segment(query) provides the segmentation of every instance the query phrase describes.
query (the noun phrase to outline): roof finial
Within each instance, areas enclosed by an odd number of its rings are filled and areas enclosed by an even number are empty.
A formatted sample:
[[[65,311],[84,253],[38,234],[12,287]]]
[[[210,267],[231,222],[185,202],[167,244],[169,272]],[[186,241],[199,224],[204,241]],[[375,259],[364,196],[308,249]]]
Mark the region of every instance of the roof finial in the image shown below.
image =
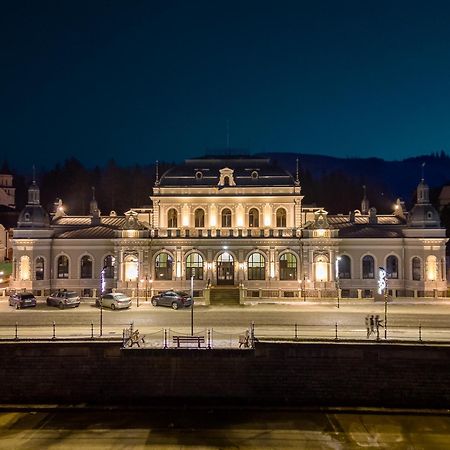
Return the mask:
[[[92,200],[95,200],[95,187],[93,186],[91,186],[92,194]]]
[[[296,158],[296,182],[298,185],[299,181],[299,158]]]
[[[423,183],[424,179],[424,168],[426,164],[426,162],[422,162],[421,167],[421,180]]]
[[[156,160],[155,169],[156,167],[156,172],[155,185],[158,185],[159,183],[159,162],[160,161]]]
[[[32,167],[33,175],[33,184],[36,184],[36,173],[35,166],[34,163]]]

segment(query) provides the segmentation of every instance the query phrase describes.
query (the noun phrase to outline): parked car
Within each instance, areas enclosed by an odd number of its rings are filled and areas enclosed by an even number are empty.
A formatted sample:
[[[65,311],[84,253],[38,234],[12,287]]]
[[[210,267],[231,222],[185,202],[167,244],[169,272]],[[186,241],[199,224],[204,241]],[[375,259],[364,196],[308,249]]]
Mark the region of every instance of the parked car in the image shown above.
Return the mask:
[[[116,292],[114,293],[109,293],[102,296],[102,303],[103,307],[107,307],[113,309],[111,310],[129,308],[131,305],[131,298],[122,293]],[[100,300],[96,298],[96,306],[100,306]]]
[[[17,309],[21,309],[27,307],[36,307],[36,299],[32,293],[26,292],[18,292],[10,295],[9,300],[9,305],[14,307]]]
[[[159,294],[152,297],[152,302],[153,306],[166,306],[171,307],[175,310],[181,307],[188,307],[192,305],[192,298],[187,293],[178,291],[169,290]]]
[[[80,304],[80,298],[76,292],[63,290],[64,291],[58,291],[47,297],[47,305],[59,307],[61,309],[68,307],[78,307]]]

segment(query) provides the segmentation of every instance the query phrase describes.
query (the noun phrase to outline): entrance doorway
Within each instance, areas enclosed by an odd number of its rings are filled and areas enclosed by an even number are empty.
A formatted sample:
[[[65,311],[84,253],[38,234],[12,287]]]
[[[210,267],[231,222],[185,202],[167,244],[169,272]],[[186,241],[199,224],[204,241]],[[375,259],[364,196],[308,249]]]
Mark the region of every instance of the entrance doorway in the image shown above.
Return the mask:
[[[225,252],[220,255],[217,260],[217,285],[234,285],[234,262],[233,258],[229,253]]]

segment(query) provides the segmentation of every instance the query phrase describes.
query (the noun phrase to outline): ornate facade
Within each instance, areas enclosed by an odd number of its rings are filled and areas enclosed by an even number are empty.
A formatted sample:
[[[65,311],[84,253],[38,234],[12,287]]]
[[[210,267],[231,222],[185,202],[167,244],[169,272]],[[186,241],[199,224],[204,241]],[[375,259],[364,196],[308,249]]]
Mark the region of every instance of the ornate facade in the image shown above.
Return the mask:
[[[378,215],[364,198],[360,209],[344,215],[329,215],[323,208],[304,206],[298,174],[294,177],[267,159],[247,157],[208,157],[188,160],[157,178],[151,197],[152,208],[132,208],[123,216],[100,214],[96,200],[92,200],[89,216],[77,217],[65,215],[59,207],[51,219],[39,203],[39,189],[35,183],[30,187],[28,204],[21,214],[14,235],[14,270],[11,288],[29,289],[41,294],[60,288],[78,290],[83,296],[96,295],[98,290],[114,289],[147,298],[154,292],[167,289],[192,290],[207,303],[214,303],[218,294],[226,289],[229,297],[237,301],[291,298],[298,299],[341,296],[346,297],[373,297],[377,287],[378,267],[386,268],[389,293],[394,296],[416,296],[431,297],[445,295],[447,287],[445,265],[445,229],[441,228],[438,214],[429,201],[429,189],[423,180],[419,183],[417,203],[408,214],[399,201],[392,215]]]

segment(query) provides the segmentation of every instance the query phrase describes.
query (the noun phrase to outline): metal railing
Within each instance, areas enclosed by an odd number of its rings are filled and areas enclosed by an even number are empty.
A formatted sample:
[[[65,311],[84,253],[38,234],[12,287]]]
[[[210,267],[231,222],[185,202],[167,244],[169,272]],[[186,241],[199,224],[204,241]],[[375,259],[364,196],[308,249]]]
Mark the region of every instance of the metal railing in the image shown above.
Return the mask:
[[[174,336],[183,337],[202,337],[203,344],[202,348],[210,349],[215,348],[253,348],[256,341],[290,342],[309,342],[313,341],[336,342],[364,342],[395,343],[404,342],[427,343],[450,343],[450,327],[423,326],[420,322],[412,326],[390,326],[387,331],[385,340],[383,327],[373,328],[360,327],[340,324],[339,322],[317,325],[294,323],[279,325],[252,322],[246,330],[238,327],[208,328],[197,330],[192,334],[189,327],[182,327],[175,329],[140,326],[139,336],[145,337],[139,348],[163,348],[167,349],[175,347],[173,340]],[[55,320],[43,326],[33,326],[16,323],[11,326],[0,326],[0,342],[47,341],[110,341],[121,342],[123,347],[127,349],[126,343],[135,330],[133,322],[127,328],[105,327],[101,337],[98,332],[98,324],[91,322],[83,326],[72,327],[65,325],[58,326]],[[188,348],[192,346],[185,344]]]

